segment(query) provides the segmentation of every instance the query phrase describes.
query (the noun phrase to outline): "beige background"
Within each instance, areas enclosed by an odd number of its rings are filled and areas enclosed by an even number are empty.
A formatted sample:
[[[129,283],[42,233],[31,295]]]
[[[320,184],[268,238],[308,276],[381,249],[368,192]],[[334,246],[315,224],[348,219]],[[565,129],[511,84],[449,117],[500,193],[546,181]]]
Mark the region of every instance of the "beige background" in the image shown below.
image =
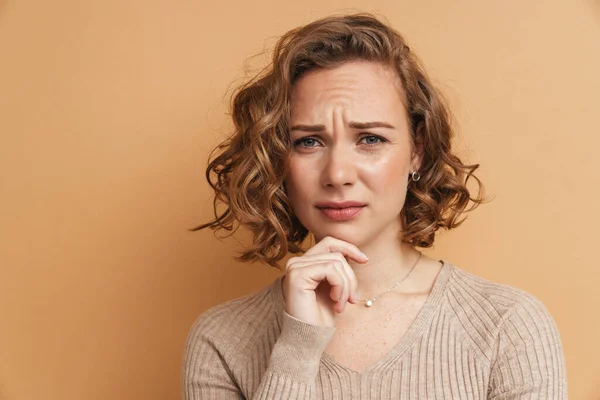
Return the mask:
[[[195,317],[212,305],[263,287],[279,273],[261,265],[238,265],[232,259],[245,235],[221,242],[209,231],[190,233],[185,230],[211,217],[211,198],[203,173],[208,154],[228,126],[226,92],[244,76],[243,63],[289,29],[334,12],[354,9],[381,13],[403,34],[453,102],[460,127],[459,154],[482,165],[480,175],[494,201],[479,208],[458,230],[441,234],[429,253],[489,279],[523,288],[543,300],[555,318],[564,340],[571,399],[600,399],[600,298],[597,248],[599,163],[600,4],[597,0],[503,1],[271,1],[204,2],[200,1],[0,1],[0,398],[10,400],[41,399],[179,399],[181,357],[186,334]],[[248,64],[255,69],[265,61],[259,55]]]

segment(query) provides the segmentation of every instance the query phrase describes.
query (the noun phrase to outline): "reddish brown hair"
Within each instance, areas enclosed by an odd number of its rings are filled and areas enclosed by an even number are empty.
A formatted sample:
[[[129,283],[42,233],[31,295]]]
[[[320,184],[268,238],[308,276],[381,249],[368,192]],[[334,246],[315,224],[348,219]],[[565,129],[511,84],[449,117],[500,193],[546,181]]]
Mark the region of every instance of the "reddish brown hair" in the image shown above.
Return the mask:
[[[240,261],[260,260],[274,267],[289,252],[296,254],[304,251],[300,246],[309,233],[296,217],[290,205],[283,183],[288,171],[288,159],[292,146],[289,136],[290,95],[295,81],[306,71],[317,68],[331,68],[352,60],[362,60],[380,63],[393,69],[400,79],[405,97],[406,111],[409,117],[412,142],[422,144],[423,157],[419,172],[422,178],[416,182],[410,180],[404,207],[400,215],[403,227],[402,241],[421,247],[432,247],[437,229],[452,229],[464,222],[458,217],[484,203],[482,183],[473,173],[480,165],[465,165],[452,151],[451,142],[454,134],[447,102],[433,85],[417,57],[409,48],[400,34],[370,14],[359,14],[327,17],[287,32],[276,42],[271,63],[252,79],[237,89],[232,98],[233,135],[212,151],[205,176],[215,193],[213,208],[215,219],[191,230],[200,230],[208,227],[214,230],[236,231],[240,224],[250,229],[254,236],[253,245],[236,259]],[[478,186],[478,197],[472,198],[466,184],[470,177],[474,178]],[[228,207],[221,213],[216,210],[220,201]],[[466,209],[471,200],[473,207]]]

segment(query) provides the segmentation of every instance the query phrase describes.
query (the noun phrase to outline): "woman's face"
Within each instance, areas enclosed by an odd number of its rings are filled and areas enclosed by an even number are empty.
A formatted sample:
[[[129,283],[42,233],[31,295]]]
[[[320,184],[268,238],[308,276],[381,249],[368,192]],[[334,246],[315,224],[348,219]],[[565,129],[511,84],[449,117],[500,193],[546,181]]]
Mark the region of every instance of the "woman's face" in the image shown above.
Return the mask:
[[[385,234],[397,235],[401,228],[399,217],[405,200],[409,174],[420,166],[420,160],[413,153],[400,81],[393,71],[377,63],[353,61],[331,69],[318,69],[307,72],[295,83],[291,100],[290,134],[293,148],[290,157],[290,171],[285,181],[288,196],[295,213],[304,226],[313,233],[317,242],[326,236],[332,236],[360,247]],[[322,202],[339,202],[353,201],[365,206],[358,208],[328,210],[329,207],[342,207],[345,205],[323,205]]]

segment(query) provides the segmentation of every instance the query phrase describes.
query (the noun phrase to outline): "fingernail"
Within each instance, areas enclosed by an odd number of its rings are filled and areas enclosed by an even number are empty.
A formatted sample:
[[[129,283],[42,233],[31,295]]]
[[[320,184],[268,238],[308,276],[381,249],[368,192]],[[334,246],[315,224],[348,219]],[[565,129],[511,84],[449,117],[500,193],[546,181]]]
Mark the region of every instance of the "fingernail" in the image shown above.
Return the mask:
[[[352,297],[353,302],[357,302],[358,300],[358,293],[354,293],[353,292]]]
[[[367,255],[361,252],[362,255],[364,259],[368,260],[369,258]]]

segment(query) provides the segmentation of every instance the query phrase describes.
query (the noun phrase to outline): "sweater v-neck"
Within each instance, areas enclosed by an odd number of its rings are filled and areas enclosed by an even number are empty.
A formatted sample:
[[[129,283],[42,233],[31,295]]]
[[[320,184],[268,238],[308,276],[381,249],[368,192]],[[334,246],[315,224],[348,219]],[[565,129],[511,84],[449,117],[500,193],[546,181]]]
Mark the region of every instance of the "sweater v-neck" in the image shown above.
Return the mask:
[[[439,260],[443,264],[435,279],[434,283],[428,296],[417,315],[407,330],[397,343],[383,357],[371,364],[362,371],[356,371],[337,362],[334,357],[326,352],[322,353],[321,362],[330,367],[343,370],[354,375],[363,376],[375,373],[390,364],[398,360],[411,346],[426,328],[434,312],[438,307],[441,300],[451,274],[455,267],[451,264],[443,260]],[[271,296],[277,312],[277,317],[280,327],[282,322],[282,314],[285,307],[285,303],[283,295],[282,284],[283,274],[273,282]]]

